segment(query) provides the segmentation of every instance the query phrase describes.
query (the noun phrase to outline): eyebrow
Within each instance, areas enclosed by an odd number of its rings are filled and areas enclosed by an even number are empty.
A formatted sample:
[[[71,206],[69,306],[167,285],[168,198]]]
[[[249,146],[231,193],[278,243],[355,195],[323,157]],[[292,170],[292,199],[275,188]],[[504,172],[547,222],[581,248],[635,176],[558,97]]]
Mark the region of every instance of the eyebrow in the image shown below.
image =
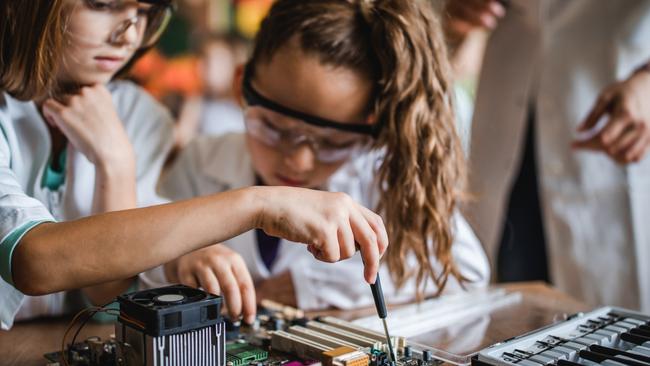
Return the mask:
[[[242,91],[244,98],[249,105],[254,106],[261,106],[276,112],[293,118],[302,120],[306,123],[311,125],[367,135],[377,137],[380,129],[378,124],[346,123],[338,122],[301,112],[282,105],[271,100],[263,96],[253,88],[250,78],[250,74],[249,65],[247,65],[244,74]]]
[[[137,0],[137,2],[145,3],[155,5],[163,5],[167,6],[171,5],[172,0]]]

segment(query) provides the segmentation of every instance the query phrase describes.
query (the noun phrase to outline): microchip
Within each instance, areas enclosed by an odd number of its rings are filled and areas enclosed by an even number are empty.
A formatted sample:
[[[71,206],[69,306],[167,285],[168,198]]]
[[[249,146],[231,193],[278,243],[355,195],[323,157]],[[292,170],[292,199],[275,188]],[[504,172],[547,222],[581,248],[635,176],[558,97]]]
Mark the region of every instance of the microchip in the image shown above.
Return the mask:
[[[240,366],[247,365],[252,362],[258,362],[266,360],[268,357],[268,352],[245,343],[241,343],[231,343],[226,345],[226,356],[227,366]]]

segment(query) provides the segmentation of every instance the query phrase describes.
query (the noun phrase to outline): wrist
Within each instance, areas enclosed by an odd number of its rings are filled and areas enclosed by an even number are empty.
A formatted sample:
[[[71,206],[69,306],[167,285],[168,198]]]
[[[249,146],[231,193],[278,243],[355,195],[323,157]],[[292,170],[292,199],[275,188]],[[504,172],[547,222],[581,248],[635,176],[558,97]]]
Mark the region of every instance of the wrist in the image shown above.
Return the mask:
[[[252,186],[243,189],[246,193],[247,201],[245,205],[252,208],[252,229],[264,229],[268,212],[269,203],[268,202],[268,198],[271,193],[268,187]]]
[[[135,155],[130,145],[127,149],[113,151],[108,153],[102,154],[100,158],[98,158],[95,167],[98,174],[101,174],[104,178],[115,179],[134,179],[136,170]]]
[[[166,278],[167,282],[172,283],[177,283],[178,281],[177,271],[178,265],[178,259],[175,259],[163,265],[163,271]]]

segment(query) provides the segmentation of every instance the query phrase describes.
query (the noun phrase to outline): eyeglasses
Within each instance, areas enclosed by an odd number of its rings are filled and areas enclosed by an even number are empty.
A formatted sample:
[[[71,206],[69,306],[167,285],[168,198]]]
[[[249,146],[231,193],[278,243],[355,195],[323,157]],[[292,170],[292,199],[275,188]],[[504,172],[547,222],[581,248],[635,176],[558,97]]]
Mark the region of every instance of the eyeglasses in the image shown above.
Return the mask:
[[[249,67],[247,66],[244,76],[242,91],[247,106],[244,111],[244,119],[247,133],[268,146],[281,148],[286,153],[305,143],[309,145],[314,152],[317,160],[326,163],[334,163],[349,159],[356,151],[365,146],[378,134],[379,130],[377,124],[359,123],[341,123],[293,110],[266,98],[255,90],[250,81]]]
[[[247,106],[244,110],[244,120],[247,133],[252,137],[270,147],[277,148],[283,153],[288,154],[301,145],[308,144],[314,153],[317,160],[324,163],[335,163],[347,160],[357,151],[368,144],[370,140],[368,137],[354,133],[340,131],[329,128],[315,127],[309,125],[302,121],[278,113],[260,106]]]
[[[377,123],[376,124],[360,123],[343,123],[330,120],[300,112],[284,106],[264,97],[255,90],[251,83],[251,66],[250,64],[245,67],[242,89],[243,96],[247,104],[253,106],[262,106],[266,108],[302,121],[313,126],[322,127],[365,135],[373,137],[377,137],[381,129],[381,125]]]
[[[144,48],[152,46],[160,37],[166,28],[172,15],[172,0],[85,0],[87,7],[94,11],[109,14],[121,14],[127,10],[133,8],[137,9],[136,15],[121,22],[112,32],[110,36],[110,41],[114,42],[133,26],[143,36],[139,47]]]

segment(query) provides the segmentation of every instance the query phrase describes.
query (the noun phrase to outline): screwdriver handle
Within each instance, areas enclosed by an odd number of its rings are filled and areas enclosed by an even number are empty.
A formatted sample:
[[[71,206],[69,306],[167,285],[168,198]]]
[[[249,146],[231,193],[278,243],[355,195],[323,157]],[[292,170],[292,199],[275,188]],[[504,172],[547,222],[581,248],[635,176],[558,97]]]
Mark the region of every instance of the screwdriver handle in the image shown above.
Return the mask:
[[[381,285],[379,274],[377,275],[375,283],[370,285],[374,301],[377,311],[379,318],[384,319],[387,317],[387,312],[383,292]]]

